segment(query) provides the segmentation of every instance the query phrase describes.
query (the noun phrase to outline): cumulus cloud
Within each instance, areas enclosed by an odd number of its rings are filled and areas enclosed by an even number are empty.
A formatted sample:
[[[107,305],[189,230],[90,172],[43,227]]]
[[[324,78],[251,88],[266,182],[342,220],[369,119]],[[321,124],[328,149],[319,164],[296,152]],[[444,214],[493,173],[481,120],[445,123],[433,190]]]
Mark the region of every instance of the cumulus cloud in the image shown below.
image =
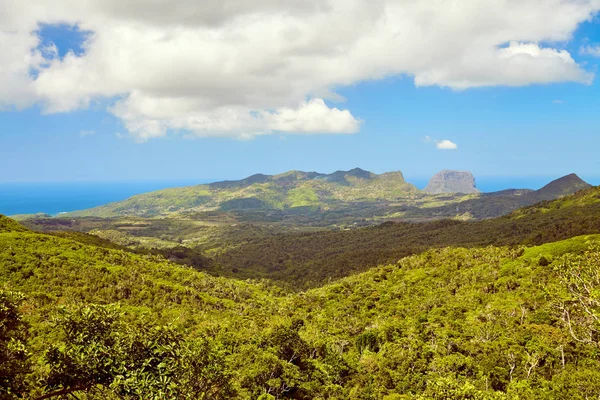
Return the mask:
[[[330,109],[322,99],[314,99],[309,102],[305,102],[298,109],[286,108],[281,108],[272,113],[265,114],[265,119],[270,130],[288,132],[321,133],[319,132],[332,133],[356,133],[359,129],[360,121],[357,121],[348,110],[340,110],[336,108]]]
[[[433,143],[436,145],[437,149],[444,150],[454,150],[458,148],[457,144],[456,144],[451,141],[446,139],[442,140],[433,139],[433,138],[429,136],[425,136],[422,140],[426,143]]]
[[[47,113],[66,112],[88,107],[98,100],[109,100],[111,112],[122,121],[128,132],[140,141],[177,132],[190,136],[224,136],[245,138],[268,133],[352,133],[358,131],[362,121],[349,110],[334,104],[342,100],[335,90],[362,81],[401,75],[411,76],[417,86],[441,86],[459,90],[483,86],[518,86],[559,82],[590,83],[594,77],[561,48],[580,24],[594,16],[600,8],[600,0],[481,0],[447,1],[415,0],[252,0],[179,0],[175,3],[167,0],[106,0],[102,1],[86,0],[29,0],[26,8],[20,0],[4,0],[0,5],[0,43],[3,49],[0,67],[0,109],[22,108],[39,103]],[[69,53],[61,58],[52,56],[54,48],[41,49],[37,30],[40,24],[77,24],[82,31],[91,32],[86,38],[83,54]]]
[[[600,57],[600,45],[588,45],[586,46],[582,46],[580,49],[580,54],[585,55],[593,56],[596,57]]]
[[[445,139],[446,140],[436,141],[436,147],[441,150],[453,150],[457,149],[457,144],[454,143],[449,140]]]

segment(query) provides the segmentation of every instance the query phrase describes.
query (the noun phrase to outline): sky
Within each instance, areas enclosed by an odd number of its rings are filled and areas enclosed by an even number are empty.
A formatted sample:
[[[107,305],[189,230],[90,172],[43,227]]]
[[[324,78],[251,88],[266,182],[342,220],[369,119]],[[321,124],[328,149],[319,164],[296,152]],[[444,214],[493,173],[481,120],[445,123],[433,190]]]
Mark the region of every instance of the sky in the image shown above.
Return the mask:
[[[2,0],[0,12],[0,182],[107,181],[241,178],[258,172],[272,174],[293,170],[330,172],[358,167],[378,173],[400,169],[406,177],[426,178],[443,169],[470,170],[477,177],[558,177],[573,172],[593,183],[600,184],[600,82],[600,1],[594,0],[410,0],[322,0],[292,1],[268,0],[142,1]]]

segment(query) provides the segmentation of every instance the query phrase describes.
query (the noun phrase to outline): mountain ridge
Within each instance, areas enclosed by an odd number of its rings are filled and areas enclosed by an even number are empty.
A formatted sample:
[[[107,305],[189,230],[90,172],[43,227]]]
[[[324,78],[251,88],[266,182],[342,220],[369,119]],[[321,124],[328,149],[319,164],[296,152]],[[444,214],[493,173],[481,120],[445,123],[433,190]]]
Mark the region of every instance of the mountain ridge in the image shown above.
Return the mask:
[[[475,180],[471,172],[445,170],[435,175],[441,179],[435,194],[425,193],[406,181],[401,171],[395,171],[378,174],[357,168],[346,171],[340,170],[328,174],[294,170],[275,175],[255,174],[243,179],[155,191],[137,195],[125,200],[85,210],[68,213],[61,216],[66,218],[79,217],[163,217],[195,215],[201,218],[208,213],[244,213],[233,218],[242,221],[282,221],[289,217],[293,219],[300,213],[320,226],[371,220],[401,218],[412,220],[446,218],[461,215],[475,219],[488,218],[506,214],[520,207],[531,205],[539,201],[551,200],[591,186],[574,174],[570,174],[551,182],[537,191],[526,189],[511,189],[490,193],[480,193],[475,186]],[[468,193],[446,193],[447,191]]]
[[[291,170],[283,173],[273,175],[269,175],[258,173],[239,180],[229,180],[211,183],[207,185],[216,188],[243,187],[258,183],[277,182],[291,182],[298,181],[321,180],[333,182],[343,182],[348,183],[346,178],[351,177],[360,179],[371,180],[388,173],[376,174],[357,167],[347,171],[339,170],[329,174],[312,171]],[[390,173],[399,173],[404,180],[401,171],[393,171]]]
[[[508,189],[496,192],[482,193],[477,197],[453,204],[444,205],[426,210],[413,210],[413,215],[423,215],[426,211],[430,216],[434,215],[441,218],[448,218],[465,214],[475,219],[482,219],[491,218],[507,214],[520,208],[530,206],[539,202],[558,199],[562,197],[571,195],[580,191],[592,188],[593,186],[587,183],[574,173],[571,173],[550,182],[543,187],[537,190],[523,189]]]
[[[260,209],[284,210],[302,207],[330,209],[346,203],[359,202],[371,202],[379,200],[390,200],[408,197],[419,194],[419,190],[405,180],[402,172],[396,171],[377,174],[357,168],[346,171],[339,170],[329,174],[315,172],[293,171],[275,175],[255,174],[241,180],[216,182],[207,184],[163,190],[137,195],[125,200],[86,210],[67,213],[67,217],[95,216],[106,217],[129,215],[149,217],[185,211],[200,211]]]

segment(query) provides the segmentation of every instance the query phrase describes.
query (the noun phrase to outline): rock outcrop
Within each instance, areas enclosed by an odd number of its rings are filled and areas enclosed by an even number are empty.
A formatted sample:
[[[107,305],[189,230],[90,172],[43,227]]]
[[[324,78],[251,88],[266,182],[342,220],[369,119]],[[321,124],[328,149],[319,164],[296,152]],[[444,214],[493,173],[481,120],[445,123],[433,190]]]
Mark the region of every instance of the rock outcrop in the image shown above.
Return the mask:
[[[436,174],[432,177],[424,191],[425,192],[430,194],[453,193],[480,193],[476,186],[474,177],[471,172],[465,171],[457,171],[445,170]]]

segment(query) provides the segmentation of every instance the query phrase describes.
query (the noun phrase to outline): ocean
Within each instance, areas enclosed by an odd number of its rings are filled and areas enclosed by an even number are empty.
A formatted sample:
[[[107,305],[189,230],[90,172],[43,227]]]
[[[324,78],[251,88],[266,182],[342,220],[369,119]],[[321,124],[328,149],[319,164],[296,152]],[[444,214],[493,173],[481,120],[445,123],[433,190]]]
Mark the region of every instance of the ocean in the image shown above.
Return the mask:
[[[52,182],[32,183],[28,182],[0,183],[0,214],[7,215],[40,213],[41,212],[55,216],[60,213],[80,210],[106,204],[112,202],[124,200],[134,195],[167,188],[180,187],[213,182],[213,180],[174,180],[172,181],[83,182]]]

